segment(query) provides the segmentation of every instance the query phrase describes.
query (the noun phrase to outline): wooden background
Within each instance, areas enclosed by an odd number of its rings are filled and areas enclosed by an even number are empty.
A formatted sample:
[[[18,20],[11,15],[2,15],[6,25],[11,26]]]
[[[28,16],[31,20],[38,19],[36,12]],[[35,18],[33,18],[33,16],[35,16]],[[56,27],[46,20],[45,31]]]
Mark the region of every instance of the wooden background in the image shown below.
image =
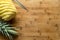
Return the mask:
[[[14,39],[17,40],[60,40],[60,0],[19,0],[29,11],[28,12],[22,8],[17,5],[16,6],[17,10],[17,14],[14,20],[13,26],[18,28],[18,32],[17,30],[19,36],[16,38]],[[5,40],[4,39],[0,37],[0,40],[3,39],[1,40]]]

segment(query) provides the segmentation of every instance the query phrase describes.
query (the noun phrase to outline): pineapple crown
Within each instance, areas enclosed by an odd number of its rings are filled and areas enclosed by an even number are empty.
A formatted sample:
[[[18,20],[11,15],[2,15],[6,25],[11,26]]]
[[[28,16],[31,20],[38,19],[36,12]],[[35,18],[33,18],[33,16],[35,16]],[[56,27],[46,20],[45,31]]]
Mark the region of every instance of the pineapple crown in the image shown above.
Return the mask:
[[[15,29],[12,28],[12,26],[9,26],[11,25],[6,22],[2,20],[0,20],[0,32],[6,37],[10,40],[13,40],[13,35],[17,35],[17,31],[16,33]]]

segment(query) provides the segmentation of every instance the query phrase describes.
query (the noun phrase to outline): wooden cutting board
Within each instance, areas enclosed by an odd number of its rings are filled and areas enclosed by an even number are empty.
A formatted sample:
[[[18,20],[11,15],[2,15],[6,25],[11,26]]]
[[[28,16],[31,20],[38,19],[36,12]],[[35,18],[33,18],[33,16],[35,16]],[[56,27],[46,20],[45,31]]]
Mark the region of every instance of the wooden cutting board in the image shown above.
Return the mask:
[[[22,8],[18,6],[17,7],[18,12],[15,19],[16,19],[14,25],[16,27],[21,28],[18,30],[19,36],[17,39],[18,40],[60,40],[60,31],[59,33],[60,29],[60,1],[58,0],[20,0],[20,1],[29,11],[28,12]]]
[[[60,0],[19,0],[29,11],[28,12],[22,8],[17,5],[16,6],[17,10],[17,14],[14,20],[13,21],[13,26],[18,28],[17,33],[18,31],[18,37],[14,39],[17,40],[60,40]],[[1,37],[0,36],[0,38],[1,38]]]

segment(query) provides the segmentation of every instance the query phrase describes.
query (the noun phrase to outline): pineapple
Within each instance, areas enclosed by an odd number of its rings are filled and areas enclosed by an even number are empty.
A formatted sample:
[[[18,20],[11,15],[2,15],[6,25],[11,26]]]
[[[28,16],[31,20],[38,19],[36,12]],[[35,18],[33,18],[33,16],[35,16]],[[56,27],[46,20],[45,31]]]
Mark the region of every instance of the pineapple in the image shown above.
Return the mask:
[[[10,26],[11,25],[6,22],[10,21],[13,17],[14,18],[16,14],[16,9],[12,1],[13,0],[0,0],[0,20],[1,18],[0,23],[0,32],[5,36],[8,38],[10,39],[8,40],[13,40],[13,35],[17,35],[17,32]],[[26,10],[28,11],[18,0],[14,0],[14,2],[15,2],[20,6]]]

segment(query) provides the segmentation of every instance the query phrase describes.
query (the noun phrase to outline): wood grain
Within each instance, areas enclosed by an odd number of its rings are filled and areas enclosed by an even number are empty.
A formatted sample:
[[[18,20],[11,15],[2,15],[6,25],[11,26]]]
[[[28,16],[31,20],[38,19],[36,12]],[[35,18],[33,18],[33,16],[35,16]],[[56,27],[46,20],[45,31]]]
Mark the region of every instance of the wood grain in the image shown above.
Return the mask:
[[[18,11],[18,12],[15,19],[15,23],[13,25],[21,29],[18,30],[19,36],[17,39],[18,40],[60,40],[60,31],[59,33],[60,29],[60,2],[59,4],[60,0],[20,0],[20,1],[29,11],[28,12],[22,8],[18,6],[16,6],[16,7]]]
[[[17,31],[19,36],[16,38],[14,39],[17,40],[60,40],[60,0],[19,0],[29,11],[28,12],[22,8],[17,5],[16,6],[17,10],[17,14],[14,20],[13,25],[13,26],[18,28],[18,30]]]

